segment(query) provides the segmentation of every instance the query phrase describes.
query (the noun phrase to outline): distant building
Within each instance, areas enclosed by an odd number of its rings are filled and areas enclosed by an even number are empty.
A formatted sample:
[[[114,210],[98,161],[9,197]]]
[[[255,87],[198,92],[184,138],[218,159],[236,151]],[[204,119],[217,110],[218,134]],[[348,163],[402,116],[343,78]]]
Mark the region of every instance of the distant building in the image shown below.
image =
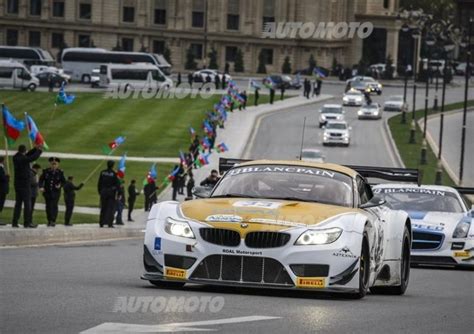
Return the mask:
[[[15,45],[36,46],[49,50],[55,57],[63,46],[100,47],[110,49],[117,47],[127,50],[163,53],[165,48],[169,49],[174,70],[183,70],[186,59],[186,52],[190,47],[200,67],[208,61],[205,56],[212,48],[216,49],[220,70],[228,62],[232,71],[238,48],[243,52],[245,72],[257,72],[258,56],[263,51],[268,72],[280,72],[285,57],[290,56],[292,70],[307,68],[310,55],[314,55],[318,65],[329,68],[334,59],[347,66],[357,63],[363,56],[371,63],[383,62],[388,54],[397,63],[399,26],[396,17],[400,0],[160,0],[0,0],[0,45]],[[264,22],[332,22],[372,22],[375,28],[371,36],[363,40],[357,38],[311,39],[291,38],[277,39],[261,38]]]

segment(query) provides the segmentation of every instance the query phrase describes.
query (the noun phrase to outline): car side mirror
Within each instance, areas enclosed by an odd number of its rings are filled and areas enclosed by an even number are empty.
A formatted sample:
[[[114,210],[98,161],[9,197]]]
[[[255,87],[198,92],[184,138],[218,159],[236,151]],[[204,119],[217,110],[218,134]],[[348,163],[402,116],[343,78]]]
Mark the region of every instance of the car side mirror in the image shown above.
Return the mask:
[[[197,186],[192,189],[192,193],[195,197],[200,198],[209,198],[211,194],[212,188],[212,187],[201,186]]]
[[[372,199],[365,203],[360,205],[359,208],[364,209],[380,206],[385,204],[386,202],[383,198],[376,196],[375,195]]]

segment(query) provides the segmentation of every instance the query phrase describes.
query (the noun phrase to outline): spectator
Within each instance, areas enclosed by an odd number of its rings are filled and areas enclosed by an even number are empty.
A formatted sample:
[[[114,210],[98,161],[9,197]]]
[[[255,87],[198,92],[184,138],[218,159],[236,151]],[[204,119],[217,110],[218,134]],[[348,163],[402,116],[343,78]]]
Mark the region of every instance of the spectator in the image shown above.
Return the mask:
[[[156,185],[155,180],[151,180],[145,185],[144,189],[145,205],[145,211],[150,211],[152,207],[157,201],[157,194],[156,190],[160,189]]]
[[[35,205],[39,190],[39,176],[38,174],[41,168],[42,167],[38,164],[36,163],[32,165],[30,177],[31,177],[30,181],[31,189],[31,214],[33,218],[33,216]]]
[[[257,89],[259,88],[255,89],[254,100],[254,105],[257,106],[258,106],[259,93],[259,89]]]
[[[141,193],[137,191],[136,186],[136,180],[132,179],[130,184],[128,188],[128,220],[129,222],[133,222],[132,215],[136,199],[136,197]]]
[[[100,196],[100,219],[99,224],[102,228],[105,224],[110,228],[114,228],[113,224],[116,201],[116,197],[120,186],[120,182],[113,167],[114,167],[114,161],[110,160],[107,163],[107,169],[101,171],[98,183],[98,192]]]
[[[192,194],[192,189],[194,188],[195,184],[195,183],[192,170],[189,170],[188,173],[188,181],[186,185],[187,195],[186,199],[192,199],[193,195]]]
[[[122,217],[123,210],[125,206],[125,190],[123,184],[120,184],[119,188],[118,189],[116,201],[116,215],[115,224],[118,225],[124,225]]]
[[[215,85],[217,91],[220,87],[220,77],[221,76],[217,75],[215,77]]]
[[[274,101],[275,91],[273,87],[271,87],[270,90],[270,104],[273,104]]]
[[[178,72],[177,77],[177,84],[178,88],[180,86],[182,82],[181,74],[182,73]]]
[[[73,182],[74,179],[73,176],[68,176],[67,180],[63,187],[64,191],[64,200],[66,209],[65,214],[65,226],[72,226],[71,220],[75,204],[76,191],[80,190],[83,186],[85,184],[81,183],[80,182],[79,186],[75,186]]]
[[[9,176],[6,172],[4,164],[4,156],[0,156],[0,214],[3,210],[3,209],[7,194],[9,193]],[[4,224],[2,223],[0,222],[0,224]]]
[[[200,185],[202,186],[209,187],[213,187],[216,185],[220,178],[217,170],[213,169],[208,177],[201,182]]]
[[[280,99],[283,100],[284,98],[285,89],[284,85],[282,85],[280,91],[281,89],[281,95]]]
[[[172,181],[172,200],[175,201],[177,200],[177,195],[179,191],[179,187],[180,183],[179,176],[180,172],[179,170],[177,176],[176,174]],[[180,167],[177,166],[179,165],[175,165],[173,169],[173,171]]]
[[[27,152],[25,145],[19,145],[17,153],[13,156],[14,174],[15,202],[14,212],[12,222],[12,227],[18,228],[18,221],[21,215],[22,205],[24,209],[24,228],[35,228],[38,226],[32,224],[31,207],[31,188],[30,177],[31,173],[30,168],[30,163],[38,159],[42,153],[41,147],[37,147]]]
[[[188,83],[190,87],[191,88],[192,88],[194,79],[193,76],[194,75],[190,72],[189,74],[188,72]]]
[[[242,106],[245,111],[247,103],[248,97],[246,91],[243,91],[241,94],[243,101]]]

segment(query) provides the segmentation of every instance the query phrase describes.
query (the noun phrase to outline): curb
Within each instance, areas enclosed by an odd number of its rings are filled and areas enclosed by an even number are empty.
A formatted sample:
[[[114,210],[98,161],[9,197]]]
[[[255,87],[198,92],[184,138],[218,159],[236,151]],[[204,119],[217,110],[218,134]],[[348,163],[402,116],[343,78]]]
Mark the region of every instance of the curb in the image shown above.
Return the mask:
[[[398,115],[392,115],[394,116],[385,119],[383,123],[384,123],[384,130],[386,133],[390,147],[394,156],[397,161],[396,162],[399,167],[404,168],[406,167],[401,157],[398,149],[394,140],[388,124],[388,120]]]

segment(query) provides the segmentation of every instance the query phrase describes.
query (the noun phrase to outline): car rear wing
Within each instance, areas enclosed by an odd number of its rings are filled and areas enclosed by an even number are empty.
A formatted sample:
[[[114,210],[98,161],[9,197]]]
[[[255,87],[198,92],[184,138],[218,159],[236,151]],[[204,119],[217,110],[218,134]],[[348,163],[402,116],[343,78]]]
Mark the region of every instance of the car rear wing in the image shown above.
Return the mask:
[[[467,195],[474,195],[474,187],[454,187],[460,194]]]
[[[219,158],[219,173],[222,174],[226,172],[230,169],[234,167],[234,166],[245,162],[251,161],[253,160],[247,159],[241,159],[225,158],[221,158],[223,157]]]
[[[366,178],[376,178],[390,181],[405,182],[417,183],[419,186],[421,183],[421,174],[418,169],[397,168],[387,167],[364,166],[348,165],[344,166],[350,168],[358,172],[362,176]]]

